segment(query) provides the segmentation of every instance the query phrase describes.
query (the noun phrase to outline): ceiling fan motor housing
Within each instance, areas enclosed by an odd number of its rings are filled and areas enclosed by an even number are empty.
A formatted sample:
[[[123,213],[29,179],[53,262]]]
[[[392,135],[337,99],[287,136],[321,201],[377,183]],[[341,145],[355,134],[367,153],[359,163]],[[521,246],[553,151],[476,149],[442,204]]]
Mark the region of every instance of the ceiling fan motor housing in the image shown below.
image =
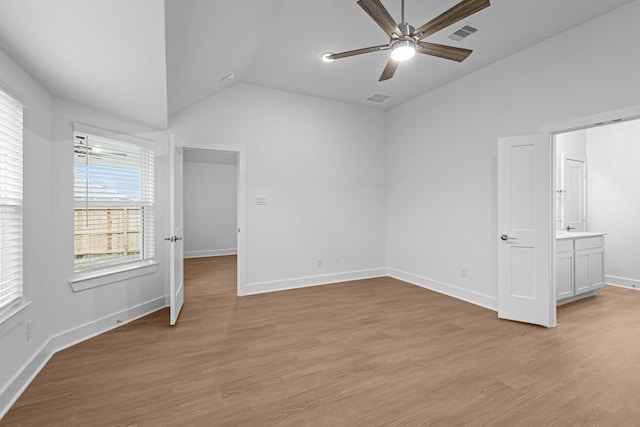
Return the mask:
[[[393,49],[400,45],[412,46],[415,50],[416,46],[416,38],[411,36],[415,29],[414,27],[406,23],[401,23],[397,26],[402,32],[402,36],[398,36],[394,33],[390,41],[389,48]]]
[[[398,27],[402,32],[402,38],[409,37],[415,30],[415,28],[407,23],[400,23],[399,22]]]

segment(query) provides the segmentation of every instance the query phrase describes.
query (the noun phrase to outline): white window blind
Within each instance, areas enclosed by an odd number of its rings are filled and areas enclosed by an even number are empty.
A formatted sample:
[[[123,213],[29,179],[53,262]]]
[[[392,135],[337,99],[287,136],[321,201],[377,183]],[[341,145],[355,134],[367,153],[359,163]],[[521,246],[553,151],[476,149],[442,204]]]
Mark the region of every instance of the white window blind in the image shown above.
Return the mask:
[[[0,310],[13,305],[22,300],[23,292],[23,107],[20,103],[0,89]]]
[[[75,202],[74,223],[74,272],[88,271],[154,259],[154,161],[153,150],[144,146],[97,136],[76,132],[74,136],[74,198]]]

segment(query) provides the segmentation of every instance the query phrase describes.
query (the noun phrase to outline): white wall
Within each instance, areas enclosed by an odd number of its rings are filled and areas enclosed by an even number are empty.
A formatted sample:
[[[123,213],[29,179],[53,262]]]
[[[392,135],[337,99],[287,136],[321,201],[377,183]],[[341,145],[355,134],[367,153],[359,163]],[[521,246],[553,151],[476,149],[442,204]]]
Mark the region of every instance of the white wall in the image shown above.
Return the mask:
[[[235,254],[237,250],[236,244],[237,228],[236,222],[237,212],[237,175],[238,169],[236,165],[202,162],[190,162],[184,161],[184,249],[186,258]]]
[[[567,157],[580,160],[586,160],[587,155],[586,138],[586,129],[557,134],[556,139],[556,153],[558,157],[562,157],[563,153]]]
[[[0,418],[8,404],[14,397],[21,386],[13,381],[19,374],[27,361],[31,359],[46,342],[51,334],[50,322],[53,312],[50,304],[51,264],[50,254],[53,248],[50,231],[52,223],[48,213],[52,205],[50,176],[51,172],[49,133],[51,121],[51,98],[38,83],[26,73],[0,49],[0,87],[18,98],[27,107],[24,111],[24,280],[24,296],[26,300],[31,301],[31,305],[16,315],[0,323]],[[26,323],[29,319],[33,322],[33,336],[30,341],[26,341]]]
[[[496,173],[497,139],[503,136],[537,133],[542,125],[637,105],[640,101],[640,60],[627,53],[637,50],[640,28],[636,23],[640,10],[640,0],[516,54],[389,111],[388,120],[388,242],[389,264],[393,275],[497,309],[497,226]],[[460,277],[460,266],[467,267],[468,278]]]
[[[640,236],[640,223],[638,219],[640,212],[640,171],[638,167],[640,163],[640,120],[593,128],[587,131],[588,171],[588,216],[589,230],[606,232],[605,242],[606,246],[605,270],[606,282],[623,286],[640,288],[640,264],[638,260]]]
[[[178,114],[170,120],[171,130],[179,141],[188,141],[189,146],[205,148],[214,144],[245,146],[247,162],[247,293],[363,277],[384,275],[386,223],[385,212],[385,115],[383,111],[240,83]],[[253,202],[256,195],[267,195],[268,206],[256,206]],[[333,265],[333,256],[341,257],[339,265]],[[324,258],[323,267],[317,267],[317,258]]]

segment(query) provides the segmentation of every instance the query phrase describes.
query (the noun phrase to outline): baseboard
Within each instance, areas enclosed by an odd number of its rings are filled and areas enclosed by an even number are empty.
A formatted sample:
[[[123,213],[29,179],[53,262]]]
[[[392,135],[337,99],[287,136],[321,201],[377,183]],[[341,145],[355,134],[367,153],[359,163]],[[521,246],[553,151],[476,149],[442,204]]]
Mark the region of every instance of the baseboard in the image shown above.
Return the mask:
[[[391,268],[388,268],[388,276],[427,289],[458,299],[498,312],[498,302],[497,298],[492,297],[482,294],[464,289],[448,284]]]
[[[52,348],[57,352],[91,338],[152,313],[166,307],[165,302],[165,296],[163,296],[116,313],[112,314],[80,326],[54,336],[51,339]]]
[[[184,251],[184,258],[194,258],[209,257],[220,256],[237,255],[237,248],[232,248],[228,249],[203,250],[199,251]]]
[[[377,269],[361,270],[348,272],[304,277],[299,278],[248,284],[246,286],[246,295],[250,295],[302,288],[314,286],[318,286],[348,281],[366,279],[386,276],[387,272],[385,268],[379,268]]]
[[[27,361],[22,369],[10,380],[8,385],[0,393],[0,421],[24,391],[55,353],[64,349],[152,313],[165,307],[165,296],[152,300],[77,327],[51,337],[39,348],[31,359]]]
[[[5,389],[0,392],[0,421],[2,419],[26,389],[36,376],[39,373],[54,354],[51,349],[51,340],[47,340],[38,350],[34,355],[14,377],[9,382]]]
[[[605,283],[608,285],[627,288],[640,290],[640,280],[615,276],[605,275]]]
[[[594,290],[574,296],[566,298],[561,300],[557,300],[556,305],[558,307],[562,305],[566,304],[582,299],[594,296],[596,295],[596,289],[594,289]]]

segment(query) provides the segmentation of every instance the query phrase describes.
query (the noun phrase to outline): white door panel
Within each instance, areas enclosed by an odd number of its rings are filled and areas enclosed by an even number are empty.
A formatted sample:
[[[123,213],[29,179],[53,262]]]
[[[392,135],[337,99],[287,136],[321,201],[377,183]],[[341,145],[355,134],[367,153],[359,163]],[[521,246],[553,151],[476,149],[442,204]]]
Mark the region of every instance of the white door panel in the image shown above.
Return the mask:
[[[173,135],[171,135],[169,144],[170,178],[170,230],[171,234],[168,239],[171,246],[170,255],[170,324],[175,326],[184,301],[184,267],[183,212],[183,152],[181,148],[176,147]]]
[[[531,135],[518,137],[500,138],[498,148],[498,257],[498,314],[501,318],[537,324],[549,327],[555,326],[555,295],[552,291],[550,219],[551,215],[551,163],[550,154],[551,144],[548,135]]]
[[[564,226],[579,231],[585,231],[586,213],[586,207],[585,198],[586,194],[585,183],[585,162],[581,160],[576,160],[567,158],[564,162],[564,188],[566,192],[564,199],[565,206],[564,211]]]

